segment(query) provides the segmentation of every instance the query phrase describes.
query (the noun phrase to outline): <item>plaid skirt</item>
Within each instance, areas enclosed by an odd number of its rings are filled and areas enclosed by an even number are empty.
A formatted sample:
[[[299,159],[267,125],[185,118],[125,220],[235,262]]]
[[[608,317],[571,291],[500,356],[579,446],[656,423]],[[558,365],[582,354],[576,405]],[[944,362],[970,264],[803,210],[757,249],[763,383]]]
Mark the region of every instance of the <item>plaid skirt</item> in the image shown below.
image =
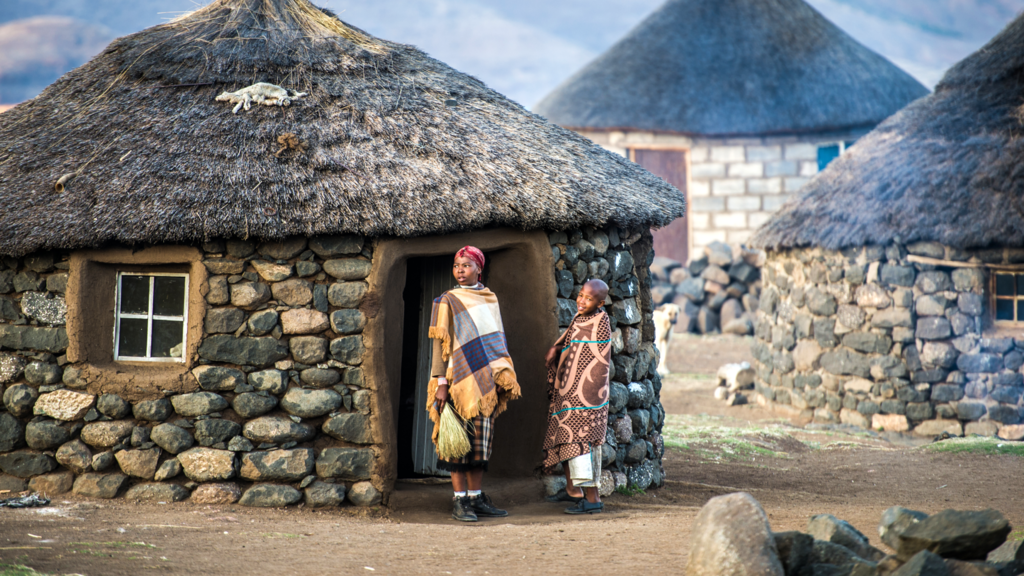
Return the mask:
[[[471,450],[462,458],[455,460],[438,459],[437,466],[439,470],[456,471],[461,472],[481,468],[486,471],[492,450],[493,440],[493,426],[494,418],[479,415],[472,420],[473,430],[467,430],[471,446]]]

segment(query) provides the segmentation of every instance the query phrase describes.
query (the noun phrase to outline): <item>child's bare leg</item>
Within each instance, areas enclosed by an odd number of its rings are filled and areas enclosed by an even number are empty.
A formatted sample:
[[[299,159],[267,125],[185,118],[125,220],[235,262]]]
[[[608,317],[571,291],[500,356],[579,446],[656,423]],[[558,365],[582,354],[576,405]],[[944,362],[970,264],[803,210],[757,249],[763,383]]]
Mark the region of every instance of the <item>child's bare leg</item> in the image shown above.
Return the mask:
[[[466,477],[468,488],[468,490],[482,490],[483,468],[474,468],[464,473]]]
[[[566,461],[562,463],[563,465],[563,470],[566,480],[566,494],[575,498],[583,497],[584,493],[582,489],[575,487],[571,478],[568,461]]]
[[[456,492],[466,492],[468,483],[467,472],[456,471],[452,471],[451,475],[453,490]]]

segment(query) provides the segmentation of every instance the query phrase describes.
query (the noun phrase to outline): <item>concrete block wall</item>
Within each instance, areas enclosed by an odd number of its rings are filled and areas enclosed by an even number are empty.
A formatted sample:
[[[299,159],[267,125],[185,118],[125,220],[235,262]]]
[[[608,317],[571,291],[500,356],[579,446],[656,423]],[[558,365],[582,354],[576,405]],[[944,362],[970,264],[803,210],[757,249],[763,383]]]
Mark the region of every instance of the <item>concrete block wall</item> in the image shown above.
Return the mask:
[[[851,131],[793,136],[775,136],[740,138],[706,138],[638,131],[634,132],[617,131],[601,132],[582,131],[581,133],[606,149],[628,157],[630,148],[676,148],[689,150],[690,172],[687,192],[691,255],[701,255],[703,248],[716,241],[737,245],[742,244],[818,172],[817,148],[857,139],[866,131]]]

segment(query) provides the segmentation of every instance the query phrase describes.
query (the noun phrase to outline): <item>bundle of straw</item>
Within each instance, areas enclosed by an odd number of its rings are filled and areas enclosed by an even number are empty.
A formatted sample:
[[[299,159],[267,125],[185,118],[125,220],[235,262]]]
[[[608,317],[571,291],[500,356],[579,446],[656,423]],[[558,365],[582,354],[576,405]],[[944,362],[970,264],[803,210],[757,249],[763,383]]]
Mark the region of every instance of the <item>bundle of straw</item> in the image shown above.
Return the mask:
[[[447,460],[455,460],[463,457],[471,450],[471,446],[466,429],[468,423],[459,415],[449,401],[442,407],[436,449],[440,458]]]

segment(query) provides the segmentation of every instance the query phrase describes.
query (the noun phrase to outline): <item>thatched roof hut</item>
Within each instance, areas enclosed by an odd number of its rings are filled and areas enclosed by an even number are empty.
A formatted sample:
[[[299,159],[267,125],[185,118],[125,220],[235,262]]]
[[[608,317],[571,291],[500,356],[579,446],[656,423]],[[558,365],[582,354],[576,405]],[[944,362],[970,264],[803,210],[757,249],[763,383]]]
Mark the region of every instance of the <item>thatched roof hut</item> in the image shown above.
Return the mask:
[[[581,129],[640,130],[710,136],[789,134],[872,127],[927,91],[917,81],[879,55],[861,45],[802,0],[669,0],[616,44],[563,83],[537,105],[535,111],[562,126]]]
[[[411,47],[375,38],[302,0],[219,0],[183,18],[118,39],[92,61],[62,77],[35,98],[0,116],[0,204],[0,254],[18,255],[44,248],[77,248],[105,243],[192,242],[210,238],[269,238],[349,232],[372,235],[414,236],[502,225],[526,229],[562,229],[615,222],[623,226],[664,225],[684,211],[683,198],[668,185],[568,131],[553,126],[482,84]],[[292,105],[230,114],[230,105],[213,100],[219,93],[241,89],[259,81],[310,94]],[[299,136],[307,151],[275,154],[281,147],[277,139],[288,132]],[[63,193],[54,192],[55,183],[64,174],[76,174]]]
[[[753,241],[770,249],[817,246],[834,249],[871,244],[886,244],[895,240],[903,242],[932,241],[964,249],[991,246],[1024,246],[1024,174],[1020,169],[1024,148],[1019,137],[1022,126],[1019,74],[1024,66],[1024,19],[1018,18],[985,46],[950,69],[938,85],[934,93],[911,104],[878,127],[805,187],[804,191],[759,231]]]
[[[427,336],[432,300],[452,286],[451,256],[469,243],[486,251],[485,282],[499,297],[509,353],[515,363],[524,396],[502,413],[490,468],[498,474],[531,475],[539,464],[548,408],[544,354],[576,312],[574,297],[590,277],[608,281],[615,353],[610,419],[626,418],[629,390],[642,389],[616,441],[602,448],[603,484],[661,485],[662,422],[650,296],[651,227],[663,226],[686,211],[682,193],[629,161],[547,121],[414,48],[373,37],[303,0],[220,0],[185,17],[117,40],[93,60],[0,117],[0,384],[7,409],[0,446],[0,472],[26,479],[61,466],[83,473],[51,452],[76,435],[93,450],[127,445],[141,427],[149,441],[135,443],[102,482],[75,482],[77,494],[111,498],[138,478],[153,479],[156,470],[135,466],[137,449],[154,465],[174,459],[193,482],[230,481],[242,486],[203,487],[248,506],[292,504],[303,498],[309,506],[386,503],[397,477],[439,474],[426,411],[431,347]],[[33,414],[64,422],[69,436],[49,442],[22,433]],[[176,484],[165,487],[177,501],[189,494]],[[146,486],[128,489],[128,497],[145,497]],[[325,482],[299,484],[314,474]]]
[[[802,0],[669,0],[620,41],[557,88],[534,108],[539,114],[637,162],[687,192],[690,202],[689,219],[674,223],[654,235],[657,254],[684,261],[715,241],[739,245],[812,176],[860,136],[913,100],[927,94],[927,89],[887,60],[852,39]]]
[[[1024,19],[1020,17],[985,46],[949,70],[933,94],[916,101],[880,125],[813,180],[754,235],[753,243],[768,250],[755,345],[762,401],[794,417],[913,432],[923,436],[976,434],[1017,439],[1022,417],[1024,299],[1024,227],[1022,223],[1021,128],[1020,74],[1024,63]]]

